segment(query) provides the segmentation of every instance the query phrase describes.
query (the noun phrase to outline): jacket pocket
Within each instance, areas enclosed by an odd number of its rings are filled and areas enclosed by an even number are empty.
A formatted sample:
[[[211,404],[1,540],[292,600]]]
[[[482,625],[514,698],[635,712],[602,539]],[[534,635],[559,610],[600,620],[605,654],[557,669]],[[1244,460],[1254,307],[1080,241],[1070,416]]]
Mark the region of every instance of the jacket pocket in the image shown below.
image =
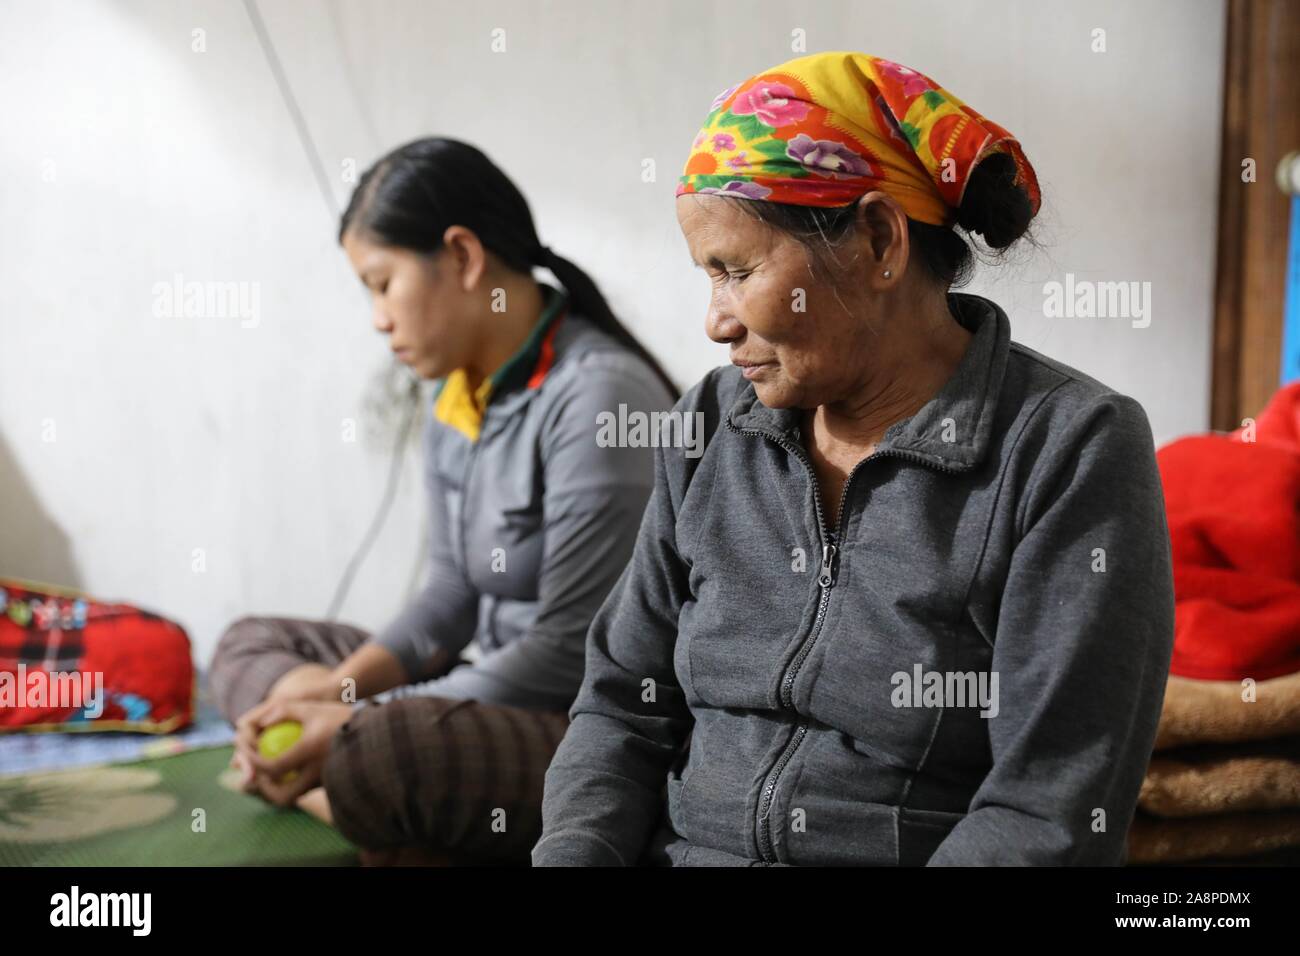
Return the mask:
[[[681,833],[680,825],[682,824],[681,807],[681,798],[685,786],[687,769],[689,762],[692,731],[683,745],[669,770],[666,783],[666,806],[669,820],[677,833]]]
[[[872,579],[858,562],[846,561],[832,601],[838,601],[805,668],[812,716],[854,737],[854,750],[895,768],[913,772],[926,764],[964,763],[965,755],[952,749],[954,735],[975,752],[984,721],[979,716],[986,700],[998,690],[991,672],[991,650],[976,634],[919,606],[928,587],[919,583],[905,600],[897,589],[889,590],[883,574]],[[949,599],[938,585],[931,582],[935,603],[941,605]]]
[[[924,866],[953,828],[965,817],[966,813],[900,807],[898,812],[899,864],[903,866]]]

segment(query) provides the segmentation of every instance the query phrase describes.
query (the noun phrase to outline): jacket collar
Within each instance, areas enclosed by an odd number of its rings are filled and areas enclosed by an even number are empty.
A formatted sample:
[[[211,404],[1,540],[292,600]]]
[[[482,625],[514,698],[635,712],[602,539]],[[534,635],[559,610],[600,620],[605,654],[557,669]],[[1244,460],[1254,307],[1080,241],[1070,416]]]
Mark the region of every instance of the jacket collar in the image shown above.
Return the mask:
[[[944,470],[968,470],[980,464],[987,454],[1010,346],[1010,324],[1005,312],[994,302],[974,294],[948,293],[949,309],[960,323],[974,334],[955,372],[939,392],[915,414],[889,426],[877,448],[877,453],[889,450],[904,451]],[[747,383],[728,413],[728,421],[737,428],[760,431],[776,439],[799,444],[801,409],[771,409],[758,401],[753,383]]]
[[[511,420],[522,414],[524,410],[536,397],[542,385],[563,362],[609,342],[605,332],[575,310],[566,292],[566,305],[561,315],[551,326],[544,341],[541,354],[526,384],[519,378],[515,381],[527,387],[515,387],[495,395],[484,411],[479,440],[487,439],[508,425]]]
[[[555,360],[554,341],[556,331],[569,306],[569,296],[565,290],[542,283],[544,305],[541,315],[526,339],[509,359],[481,383],[477,389],[471,389],[464,369],[457,369],[438,383],[433,394],[433,414],[436,419],[456,429],[473,443],[479,439],[488,405],[523,385],[533,390],[544,380]]]

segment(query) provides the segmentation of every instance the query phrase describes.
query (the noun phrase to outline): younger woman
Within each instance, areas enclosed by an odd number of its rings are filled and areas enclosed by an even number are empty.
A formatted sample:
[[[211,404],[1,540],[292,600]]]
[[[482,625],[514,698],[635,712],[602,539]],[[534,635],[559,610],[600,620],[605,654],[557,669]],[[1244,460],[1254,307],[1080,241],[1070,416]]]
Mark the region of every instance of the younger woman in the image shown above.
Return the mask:
[[[593,282],[581,269],[541,244],[524,196],[482,152],[459,141],[424,138],[393,151],[363,176],[342,219],[339,237],[352,266],[373,295],[375,328],[388,337],[395,355],[423,378],[441,380],[425,435],[425,470],[433,529],[428,581],[415,600],[375,636],[346,624],[267,617],[244,617],[223,634],[213,663],[212,684],[226,716],[239,724],[237,761],[245,768],[246,785],[279,805],[307,797],[370,856],[411,847],[447,862],[524,862],[539,833],[543,776],[582,678],[585,636],[592,618],[627,562],[654,478],[651,447],[608,447],[597,439],[601,415],[670,409],[677,395],[665,372],[617,320]],[[260,730],[287,718],[303,722],[303,739],[278,760],[266,761],[256,753]],[[538,283],[531,273],[538,265],[551,270],[561,287]],[[473,664],[461,664],[458,653],[475,639],[481,654]]]

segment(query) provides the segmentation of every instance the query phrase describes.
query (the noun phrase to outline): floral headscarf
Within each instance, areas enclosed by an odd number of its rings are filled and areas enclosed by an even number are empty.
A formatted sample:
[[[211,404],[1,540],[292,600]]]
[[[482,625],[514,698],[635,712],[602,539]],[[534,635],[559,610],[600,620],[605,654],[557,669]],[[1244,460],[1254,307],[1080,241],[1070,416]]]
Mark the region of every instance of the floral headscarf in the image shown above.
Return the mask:
[[[895,62],[860,53],[828,52],[798,58],[757,75],[719,94],[693,146],[675,194],[714,193],[799,205],[829,207],[847,204],[876,188],[895,198],[910,218],[931,224],[952,225],[972,169],[993,152],[1009,153],[1016,165],[1016,182],[1026,190],[1035,215],[1041,202],[1037,179],[1016,138],[925,76]]]

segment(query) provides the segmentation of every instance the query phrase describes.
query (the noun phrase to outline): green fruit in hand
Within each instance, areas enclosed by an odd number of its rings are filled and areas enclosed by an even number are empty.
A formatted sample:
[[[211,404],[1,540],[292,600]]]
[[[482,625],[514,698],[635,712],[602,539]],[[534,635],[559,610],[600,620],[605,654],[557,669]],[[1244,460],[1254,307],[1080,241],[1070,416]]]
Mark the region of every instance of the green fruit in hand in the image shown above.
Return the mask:
[[[264,759],[272,760],[283,754],[295,745],[302,736],[303,728],[301,722],[294,720],[286,720],[265,728],[259,737],[258,748],[260,754]],[[297,771],[291,771],[280,777],[280,782],[289,782],[297,776]]]

